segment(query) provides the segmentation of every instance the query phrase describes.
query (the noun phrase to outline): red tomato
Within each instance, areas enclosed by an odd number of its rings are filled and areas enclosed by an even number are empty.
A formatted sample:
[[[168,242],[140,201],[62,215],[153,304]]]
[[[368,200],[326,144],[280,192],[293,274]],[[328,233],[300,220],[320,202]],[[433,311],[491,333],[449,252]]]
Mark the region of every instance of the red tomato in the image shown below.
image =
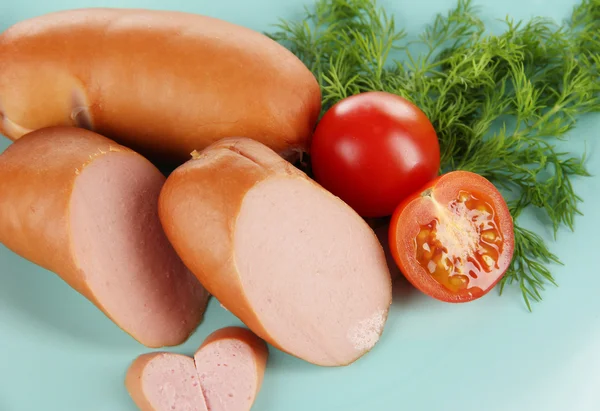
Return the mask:
[[[327,111],[317,126],[311,146],[311,161],[315,179],[328,190],[342,199],[364,217],[378,217],[389,216],[403,199],[437,176],[440,163],[440,147],[435,130],[423,112],[409,101],[396,95],[383,92],[369,92],[345,98]]]
[[[483,177],[470,172],[456,171],[440,176],[399,205],[392,217],[389,232],[389,244],[393,257],[404,276],[420,291],[439,300],[458,303],[475,300],[483,296],[498,283],[511,263],[514,247],[514,230],[513,221],[505,201],[493,184]]]

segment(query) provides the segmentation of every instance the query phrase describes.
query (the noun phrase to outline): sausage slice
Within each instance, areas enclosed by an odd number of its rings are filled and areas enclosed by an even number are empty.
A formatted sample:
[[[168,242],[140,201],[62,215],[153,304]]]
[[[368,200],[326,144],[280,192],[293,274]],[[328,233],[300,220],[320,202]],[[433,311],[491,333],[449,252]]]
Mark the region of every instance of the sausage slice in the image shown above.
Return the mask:
[[[100,135],[79,128],[55,127],[30,133],[9,146],[0,157],[0,242],[19,255],[55,273],[91,301],[124,330],[143,344],[152,347],[177,345],[185,341],[202,320],[209,294],[186,268],[169,243],[159,221],[157,207],[159,193],[166,178],[144,157]]]
[[[262,384],[269,351],[265,343],[249,330],[239,327],[227,327],[218,330],[209,335],[195,354],[194,359],[183,355],[163,352],[158,352],[141,355],[132,363],[126,375],[125,384],[132,398],[141,411],[249,411],[254,403]]]
[[[227,327],[216,331],[207,338],[194,356],[196,366],[207,405],[209,411],[249,411],[253,404],[261,388],[268,356],[266,343],[249,330],[241,327]]]
[[[259,336],[279,349],[315,364],[327,366],[347,365],[368,352],[378,341],[383,330],[391,302],[391,278],[382,246],[369,225],[347,205],[317,184],[266,146],[245,138],[223,139],[214,144],[174,171],[165,183],[159,199],[159,214],[168,237],[185,264],[192,270],[211,294]]]
[[[193,359],[187,356],[172,353],[158,352],[140,355],[131,365],[126,375],[125,385],[133,400],[141,411],[208,411],[198,377]]]

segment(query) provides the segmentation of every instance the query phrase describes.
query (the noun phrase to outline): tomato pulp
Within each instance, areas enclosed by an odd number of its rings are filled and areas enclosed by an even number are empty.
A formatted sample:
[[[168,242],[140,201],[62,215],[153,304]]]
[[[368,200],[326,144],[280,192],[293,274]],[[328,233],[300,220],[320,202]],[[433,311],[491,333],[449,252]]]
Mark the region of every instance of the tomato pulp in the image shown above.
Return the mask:
[[[380,92],[367,92],[343,99],[327,111],[317,126],[310,148],[312,169],[317,182],[351,206],[363,217],[381,217],[390,216],[401,201],[437,176],[440,164],[440,149],[437,135],[430,121],[422,111],[406,99],[390,93]]]
[[[505,201],[493,184],[480,175],[463,171],[454,171],[439,177],[400,204],[392,216],[389,232],[389,242],[392,255],[403,274],[417,289],[434,298],[448,302],[465,302],[477,299],[489,292],[500,280],[510,265],[514,250],[514,230],[513,221]]]

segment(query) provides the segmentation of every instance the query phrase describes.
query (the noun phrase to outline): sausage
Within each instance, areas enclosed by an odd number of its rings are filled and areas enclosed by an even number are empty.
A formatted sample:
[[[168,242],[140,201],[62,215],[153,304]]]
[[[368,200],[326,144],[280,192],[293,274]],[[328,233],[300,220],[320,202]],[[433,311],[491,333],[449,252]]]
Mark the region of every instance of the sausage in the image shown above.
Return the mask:
[[[268,357],[268,351],[266,343],[249,330],[241,327],[225,327],[209,335],[195,354],[194,358],[207,406],[209,411],[250,411],[261,388]]]
[[[126,373],[125,384],[130,396],[141,411],[208,411],[193,359],[187,356],[173,353],[161,352],[154,352],[141,355],[135,359]]]
[[[175,353],[159,352],[144,354],[135,359],[128,369],[125,380],[125,385],[133,400],[141,411],[170,411],[174,410],[201,411],[250,411],[261,387],[268,357],[268,349],[263,341],[247,329],[240,327],[227,327],[218,330],[209,335],[192,358]]]
[[[159,198],[159,215],[167,236],[178,254],[209,292],[260,337],[281,350],[312,363],[325,366],[349,365],[370,350],[380,338],[391,305],[391,278],[382,247],[370,226],[344,202],[327,191],[263,144],[246,138],[228,138],[215,143],[175,170],[166,181]]]
[[[177,165],[188,159],[192,150],[200,150],[223,137],[242,136],[258,140],[286,157],[297,151],[308,151],[310,138],[321,108],[321,93],[316,79],[304,64],[288,50],[266,36],[250,29],[210,17],[180,12],[111,8],[90,8],[56,12],[22,21],[12,26],[0,36],[0,131],[14,141],[34,129],[58,125],[78,126],[95,131],[133,149],[156,162],[171,162]]]
[[[93,132],[73,127],[54,127],[39,130],[26,135],[8,147],[0,156],[0,242],[15,253],[56,274],[93,303],[126,332],[146,346],[155,347],[176,345],[185,341],[201,322],[208,299],[208,293],[184,265],[166,238],[158,217],[158,196],[166,179],[153,164],[137,153]]]

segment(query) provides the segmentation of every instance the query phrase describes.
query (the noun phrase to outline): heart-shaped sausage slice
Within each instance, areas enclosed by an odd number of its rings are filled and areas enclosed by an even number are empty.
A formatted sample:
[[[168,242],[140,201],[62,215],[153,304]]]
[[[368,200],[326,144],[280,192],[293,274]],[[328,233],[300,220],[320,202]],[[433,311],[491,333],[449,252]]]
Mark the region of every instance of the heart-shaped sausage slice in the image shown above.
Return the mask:
[[[141,411],[246,411],[250,410],[261,387],[268,355],[266,343],[248,329],[237,327],[227,327],[210,334],[195,354],[194,359],[180,354],[157,352],[142,355],[135,360],[128,370],[125,383],[130,395]]]
[[[250,410],[261,387],[268,355],[267,347],[264,341],[247,329],[238,327],[227,327],[212,333],[204,342],[194,356],[196,367],[206,402],[209,411],[245,411]]]
[[[126,376],[126,386],[134,401],[141,411],[208,411],[204,396],[202,391],[193,359],[187,356],[172,353],[159,352],[140,355],[133,363]]]

